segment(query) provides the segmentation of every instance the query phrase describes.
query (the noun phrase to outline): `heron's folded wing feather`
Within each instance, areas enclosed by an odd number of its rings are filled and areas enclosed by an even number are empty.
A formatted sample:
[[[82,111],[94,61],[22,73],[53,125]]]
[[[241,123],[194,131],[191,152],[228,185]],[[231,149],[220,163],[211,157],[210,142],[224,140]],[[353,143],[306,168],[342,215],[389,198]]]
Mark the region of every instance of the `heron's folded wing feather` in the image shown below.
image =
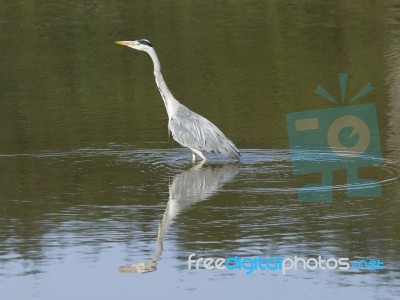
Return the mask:
[[[184,106],[182,106],[177,111],[174,117],[169,121],[169,127],[175,140],[183,146],[209,152],[221,153],[227,156],[235,158],[239,157],[239,151],[232,141],[225,136],[215,125],[205,118],[193,112]]]

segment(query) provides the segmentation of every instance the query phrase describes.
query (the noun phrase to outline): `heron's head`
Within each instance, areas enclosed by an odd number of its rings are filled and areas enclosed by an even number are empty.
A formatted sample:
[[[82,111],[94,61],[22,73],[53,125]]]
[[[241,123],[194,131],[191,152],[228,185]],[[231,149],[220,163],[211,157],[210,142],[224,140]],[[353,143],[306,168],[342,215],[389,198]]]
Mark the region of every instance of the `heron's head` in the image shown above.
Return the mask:
[[[152,44],[148,40],[144,39],[139,39],[141,40],[129,41],[117,41],[114,43],[125,46],[138,50],[142,51],[146,51],[146,52],[153,48]]]

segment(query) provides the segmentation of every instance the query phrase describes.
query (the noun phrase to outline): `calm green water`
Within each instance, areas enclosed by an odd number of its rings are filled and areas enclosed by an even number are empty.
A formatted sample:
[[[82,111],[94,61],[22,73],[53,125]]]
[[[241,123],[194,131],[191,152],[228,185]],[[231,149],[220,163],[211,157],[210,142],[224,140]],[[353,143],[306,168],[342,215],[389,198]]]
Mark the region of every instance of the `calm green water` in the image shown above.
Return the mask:
[[[400,142],[400,7],[396,1],[268,1],[5,1],[0,11],[0,206],[0,288],[3,299],[55,299],[166,298],[185,299],[263,297],[275,299],[329,299],[362,297],[366,299],[398,299],[400,292]],[[334,172],[334,199],[330,203],[299,203],[297,191],[302,185],[320,180],[320,175],[292,175],[286,119],[287,113],[335,106],[313,92],[319,84],[339,98],[338,72],[349,72],[347,95],[352,96],[369,81],[375,89],[357,103],[376,103],[384,161],[381,166],[361,169],[361,176],[382,182],[381,197],[348,198],[346,194],[346,172]],[[162,63],[164,77],[176,98],[193,110],[213,121],[242,149],[241,164],[213,154],[205,164],[191,165],[189,150],[181,148],[168,137],[166,112],[154,81],[151,60],[146,54],[115,45],[113,41],[146,38],[153,42]],[[278,271],[255,271],[249,276],[242,270],[187,270],[187,259],[190,252],[202,257],[256,256],[271,257],[346,257],[352,260],[381,259],[385,270],[314,271],[292,270],[284,276]]]

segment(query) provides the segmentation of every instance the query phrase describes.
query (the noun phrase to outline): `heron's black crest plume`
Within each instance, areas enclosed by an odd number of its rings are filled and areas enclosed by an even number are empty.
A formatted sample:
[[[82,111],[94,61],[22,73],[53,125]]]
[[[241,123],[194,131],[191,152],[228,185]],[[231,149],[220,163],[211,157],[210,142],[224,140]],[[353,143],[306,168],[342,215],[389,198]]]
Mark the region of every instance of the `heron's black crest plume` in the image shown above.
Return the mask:
[[[141,39],[137,41],[140,43],[151,47],[153,47],[153,46],[150,41],[149,41],[145,39]]]

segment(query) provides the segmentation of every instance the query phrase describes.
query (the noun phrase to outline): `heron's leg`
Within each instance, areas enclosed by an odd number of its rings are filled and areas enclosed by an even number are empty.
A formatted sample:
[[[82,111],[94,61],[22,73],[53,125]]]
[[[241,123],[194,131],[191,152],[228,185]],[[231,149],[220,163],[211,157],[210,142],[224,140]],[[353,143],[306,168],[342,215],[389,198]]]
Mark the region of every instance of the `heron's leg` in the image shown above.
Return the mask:
[[[198,153],[200,157],[201,157],[203,161],[206,161],[206,159],[204,155],[203,155],[201,151],[198,152],[200,153]]]
[[[200,150],[195,149],[193,148],[189,148],[191,149],[193,153],[192,156],[192,160],[195,161],[195,154],[196,154],[200,157],[205,161],[206,159]]]

